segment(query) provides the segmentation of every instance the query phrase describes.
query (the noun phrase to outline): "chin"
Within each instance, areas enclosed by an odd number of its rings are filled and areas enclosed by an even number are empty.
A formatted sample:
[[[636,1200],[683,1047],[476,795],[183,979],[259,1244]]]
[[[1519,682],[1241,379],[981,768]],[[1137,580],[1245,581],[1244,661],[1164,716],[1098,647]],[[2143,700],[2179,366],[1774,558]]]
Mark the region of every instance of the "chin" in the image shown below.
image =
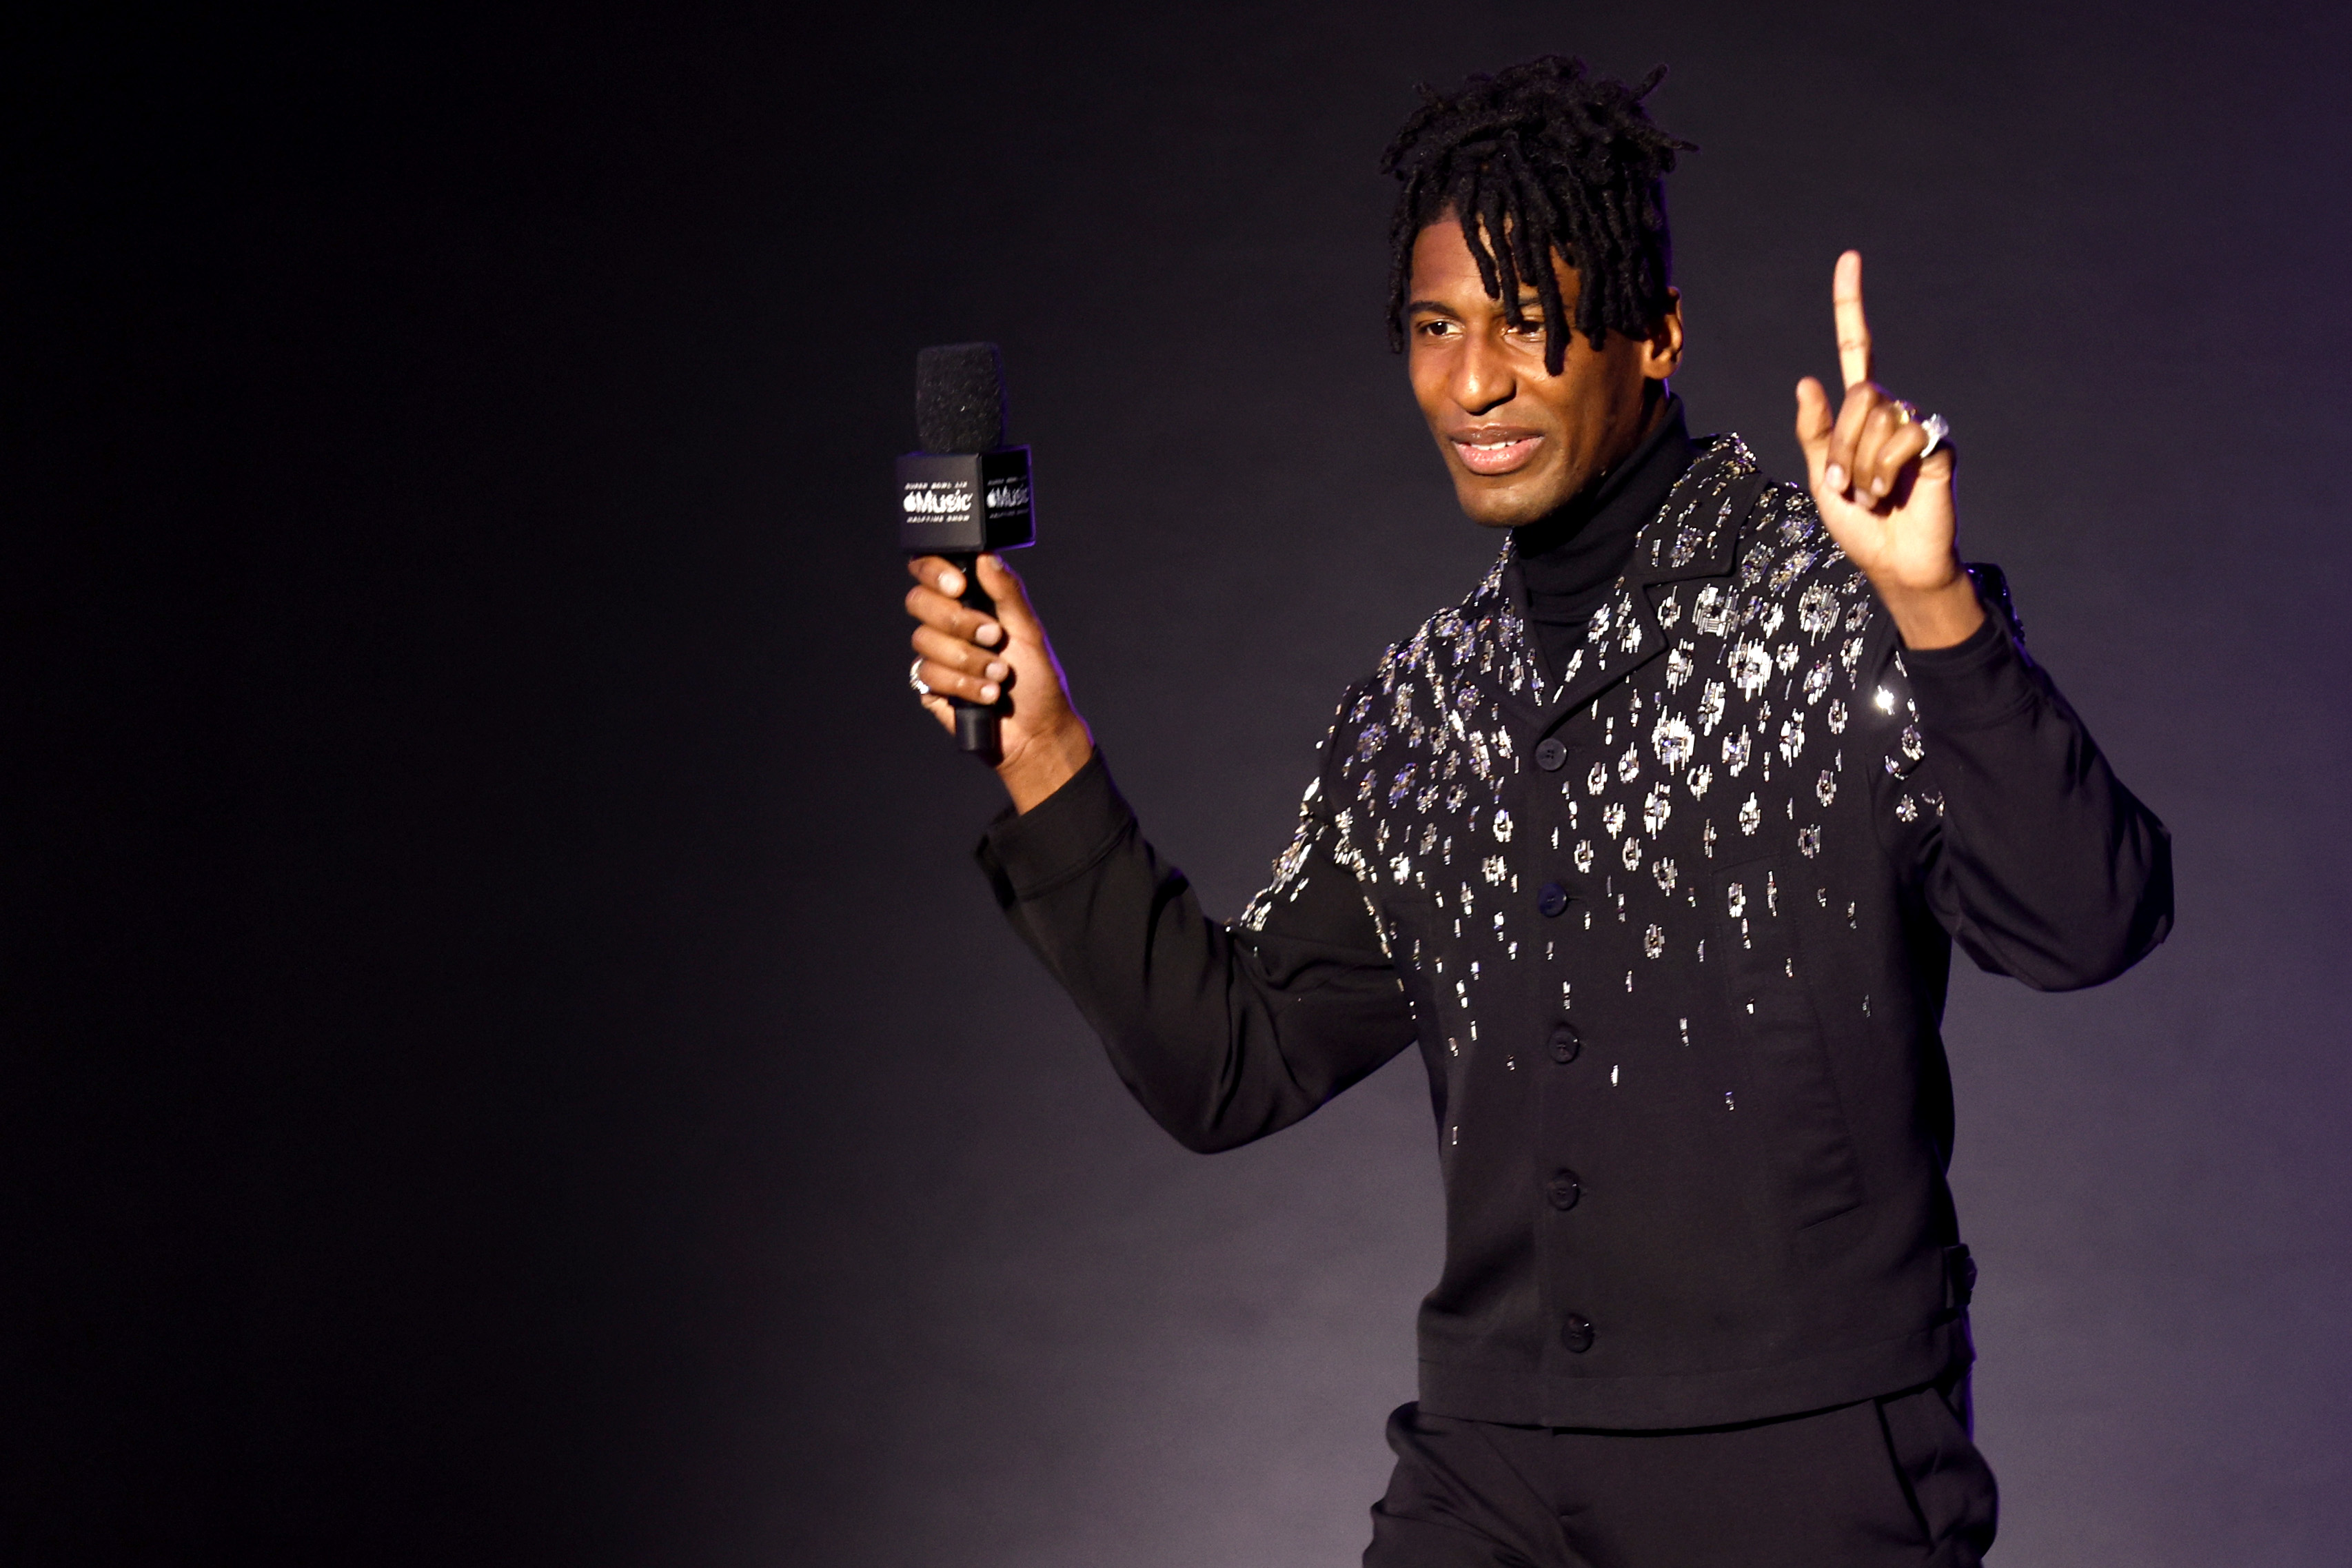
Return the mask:
[[[1457,500],[1466,517],[1484,528],[1516,528],[1537,520],[1552,509],[1544,498],[1516,486],[1502,491],[1457,484]]]

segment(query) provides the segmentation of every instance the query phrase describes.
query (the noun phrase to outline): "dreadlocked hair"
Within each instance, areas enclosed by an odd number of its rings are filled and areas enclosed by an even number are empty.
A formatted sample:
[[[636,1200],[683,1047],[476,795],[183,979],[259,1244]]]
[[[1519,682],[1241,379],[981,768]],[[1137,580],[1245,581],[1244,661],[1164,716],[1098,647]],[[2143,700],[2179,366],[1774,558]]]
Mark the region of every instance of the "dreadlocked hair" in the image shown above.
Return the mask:
[[[1389,331],[1391,350],[1402,350],[1412,246],[1420,232],[1451,214],[1458,222],[1489,297],[1498,298],[1511,325],[1524,325],[1518,293],[1523,280],[1532,284],[1544,309],[1547,371],[1561,372],[1570,318],[1550,258],[1556,250],[1580,276],[1571,326],[1599,350],[1609,329],[1641,336],[1671,307],[1670,239],[1662,183],[1678,152],[1697,150],[1657,128],[1642,103],[1667,73],[1657,66],[1637,85],[1588,78],[1579,58],[1548,56],[1470,78],[1450,96],[1422,87],[1423,105],[1407,120],[1382,157],[1381,167],[1403,184],[1392,220]]]

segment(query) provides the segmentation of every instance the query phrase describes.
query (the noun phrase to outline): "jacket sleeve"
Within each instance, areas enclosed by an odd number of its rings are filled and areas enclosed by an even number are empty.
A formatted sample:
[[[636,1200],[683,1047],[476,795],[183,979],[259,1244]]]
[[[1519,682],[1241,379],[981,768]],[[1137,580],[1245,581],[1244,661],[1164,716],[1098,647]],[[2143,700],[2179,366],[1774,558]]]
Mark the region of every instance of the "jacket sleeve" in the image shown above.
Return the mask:
[[[1907,844],[1927,903],[1937,919],[1979,967],[2048,991],[2078,988],[2112,980],[2152,950],[2169,932],[2173,911],[2169,836],[2163,824],[2120,783],[2074,712],[2026,651],[1997,568],[1971,567],[1988,608],[1985,624],[1952,649],[1901,652],[1890,657],[1910,695],[1912,728],[1905,730],[1879,778],[1880,820]]]
[[[1332,859],[1336,841],[1317,786],[1310,789],[1295,839],[1276,865],[1276,881],[1230,925],[1208,918],[1184,876],[1146,841],[1098,753],[1063,789],[1025,814],[999,817],[976,852],[1008,919],[1069,994],[1104,1042],[1118,1072],[1149,1113],[1186,1147],[1207,1153],[1240,1145],[1294,1124],[1394,1056],[1415,1038],[1414,1023],[1376,921],[1354,875]]]

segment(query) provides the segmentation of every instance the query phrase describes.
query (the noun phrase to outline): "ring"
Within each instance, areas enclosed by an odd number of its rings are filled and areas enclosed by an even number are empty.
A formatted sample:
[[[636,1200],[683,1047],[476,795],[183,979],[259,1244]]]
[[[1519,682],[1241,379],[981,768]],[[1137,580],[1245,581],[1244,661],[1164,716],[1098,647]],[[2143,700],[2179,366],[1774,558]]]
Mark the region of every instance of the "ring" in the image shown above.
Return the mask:
[[[1927,444],[1918,455],[1923,458],[1948,442],[1950,432],[1948,421],[1941,414],[1929,414],[1920,421],[1922,430],[1927,437]]]
[[[1919,415],[1916,405],[1906,400],[1893,400],[1893,405],[1898,413],[1900,423],[1906,424],[1918,421]]]
[[[908,682],[911,690],[921,698],[933,695],[933,689],[920,678],[919,671],[924,661],[919,654],[910,664]]]

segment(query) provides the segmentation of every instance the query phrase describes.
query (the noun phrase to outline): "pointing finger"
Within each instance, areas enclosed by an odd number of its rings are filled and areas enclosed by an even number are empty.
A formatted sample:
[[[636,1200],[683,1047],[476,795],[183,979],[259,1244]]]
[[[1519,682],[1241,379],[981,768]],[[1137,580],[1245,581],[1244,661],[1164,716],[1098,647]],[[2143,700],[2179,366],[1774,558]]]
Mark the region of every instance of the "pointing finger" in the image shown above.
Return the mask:
[[[1872,379],[1871,340],[1864,313],[1862,287],[1862,258],[1858,251],[1848,250],[1840,256],[1834,268],[1832,292],[1837,341],[1844,386],[1850,389]]]

